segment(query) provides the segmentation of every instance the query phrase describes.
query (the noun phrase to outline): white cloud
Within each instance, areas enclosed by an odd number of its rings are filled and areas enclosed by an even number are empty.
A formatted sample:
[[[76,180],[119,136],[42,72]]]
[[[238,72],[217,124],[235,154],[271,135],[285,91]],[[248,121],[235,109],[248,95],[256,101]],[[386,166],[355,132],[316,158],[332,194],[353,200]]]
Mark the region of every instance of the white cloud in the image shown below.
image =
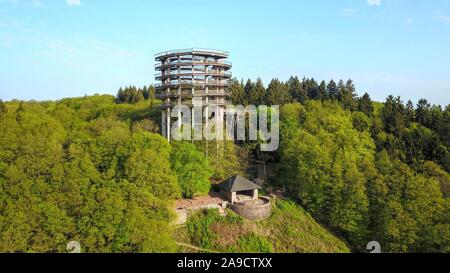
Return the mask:
[[[79,6],[81,4],[81,0],[66,0],[67,4],[70,6]]]
[[[380,6],[381,4],[381,0],[367,0],[367,4],[370,6]]]

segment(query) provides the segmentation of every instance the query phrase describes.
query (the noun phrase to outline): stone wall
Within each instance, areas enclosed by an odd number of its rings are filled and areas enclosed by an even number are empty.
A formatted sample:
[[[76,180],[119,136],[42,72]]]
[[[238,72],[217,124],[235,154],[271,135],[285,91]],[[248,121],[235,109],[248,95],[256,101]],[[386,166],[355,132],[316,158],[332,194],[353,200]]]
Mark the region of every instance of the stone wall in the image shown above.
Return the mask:
[[[260,199],[265,202],[259,205],[231,204],[227,202],[223,202],[222,204],[211,204],[199,206],[190,207],[186,209],[180,209],[175,211],[177,215],[177,219],[174,225],[184,225],[187,221],[190,213],[194,211],[206,209],[217,209],[220,211],[228,207],[242,217],[249,220],[254,221],[258,221],[263,220],[271,216],[271,203],[269,198],[261,197]]]
[[[187,221],[190,213],[194,211],[202,210],[217,209],[220,211],[226,209],[228,204],[228,202],[223,202],[220,204],[215,204],[217,203],[212,204],[202,205],[190,207],[185,209],[181,209],[175,210],[176,216],[177,214],[177,219],[175,223],[175,225],[182,225],[186,224]]]
[[[180,209],[175,211],[177,218],[175,224],[176,226],[183,225],[187,222],[188,215],[187,215],[188,213],[186,209]]]
[[[271,204],[270,199],[266,198],[262,197],[264,198],[259,198],[264,201],[264,204],[258,205],[233,204],[230,204],[227,206],[239,215],[246,219],[253,221],[258,221],[263,220],[271,216]]]

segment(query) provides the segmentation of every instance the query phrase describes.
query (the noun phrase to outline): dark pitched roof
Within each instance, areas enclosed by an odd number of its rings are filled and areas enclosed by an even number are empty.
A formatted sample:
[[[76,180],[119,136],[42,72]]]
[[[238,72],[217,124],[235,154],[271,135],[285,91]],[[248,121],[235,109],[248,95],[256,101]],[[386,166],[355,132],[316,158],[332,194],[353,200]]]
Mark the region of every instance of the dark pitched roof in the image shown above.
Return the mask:
[[[250,190],[261,189],[261,187],[247,179],[239,175],[236,175],[224,181],[218,185],[219,188],[226,191],[231,192],[249,191]]]

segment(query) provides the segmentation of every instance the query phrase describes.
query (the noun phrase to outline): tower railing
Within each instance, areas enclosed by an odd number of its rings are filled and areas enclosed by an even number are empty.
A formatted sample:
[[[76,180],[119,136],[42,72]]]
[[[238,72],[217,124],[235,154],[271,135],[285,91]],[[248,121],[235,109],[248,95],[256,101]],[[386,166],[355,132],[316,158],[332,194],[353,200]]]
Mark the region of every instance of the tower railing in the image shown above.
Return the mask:
[[[167,67],[174,66],[197,66],[212,65],[216,65],[227,66],[231,67],[232,63],[228,61],[219,60],[215,61],[210,61],[204,60],[200,61],[184,60],[176,60],[178,61],[174,61],[167,63],[163,63],[159,62],[155,64],[155,68]]]
[[[197,48],[190,48],[188,49],[180,49],[168,51],[166,51],[155,54],[155,58],[159,58],[163,56],[170,55],[178,54],[193,53],[210,53],[227,56],[229,55],[229,52],[225,51],[217,50],[213,49]]]

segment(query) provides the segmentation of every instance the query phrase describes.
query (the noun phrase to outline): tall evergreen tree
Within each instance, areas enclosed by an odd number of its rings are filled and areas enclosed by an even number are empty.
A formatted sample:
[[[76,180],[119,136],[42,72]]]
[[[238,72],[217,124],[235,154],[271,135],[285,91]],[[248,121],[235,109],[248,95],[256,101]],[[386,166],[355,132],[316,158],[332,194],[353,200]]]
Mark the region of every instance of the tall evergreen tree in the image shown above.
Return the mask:
[[[265,93],[265,89],[263,85],[262,80],[258,78],[256,83],[254,83],[249,80],[248,81],[244,88],[246,97],[246,101],[248,105],[261,105],[264,101]]]
[[[148,92],[148,99],[153,101],[154,100],[156,99],[156,93],[154,85],[150,85],[147,90]]]
[[[398,136],[402,133],[403,128],[405,127],[404,108],[403,104],[399,96],[395,98],[393,96],[389,96],[386,101],[383,108],[382,112],[382,116],[385,132]]]
[[[305,103],[308,98],[307,94],[302,84],[297,76],[291,76],[287,83],[289,91],[290,94],[294,101],[300,102],[301,103]]]
[[[0,114],[5,112],[6,110],[6,106],[4,102],[0,99]]]
[[[344,90],[343,88],[344,91],[341,97],[341,102],[344,107],[345,108],[353,111],[355,108],[355,98],[357,97],[356,92],[355,86],[352,80],[350,78],[346,83]]]
[[[346,96],[346,87],[344,81],[341,79],[338,84],[338,88],[337,99],[340,101],[338,102],[342,102]]]
[[[142,93],[144,97],[145,100],[148,100],[149,98],[149,91],[146,85],[142,88]]]
[[[326,86],[326,82],[324,81],[323,80],[319,86],[318,91],[319,89],[318,95],[318,99],[322,100],[326,100],[328,98],[327,93]]]
[[[266,89],[265,88],[261,79],[262,78],[258,78],[252,90],[252,100],[253,100],[255,105],[259,106],[260,105],[265,104]]]
[[[431,124],[431,106],[426,99],[420,99],[417,105],[416,112],[416,121],[421,124],[427,127]]]
[[[365,113],[367,116],[371,116],[373,112],[373,104],[369,94],[367,93],[365,93],[358,101],[358,111]]]
[[[277,79],[273,79],[269,85],[266,94],[267,98],[266,101],[269,105],[282,105],[290,102],[291,98],[288,87],[287,85]]]
[[[406,105],[405,108],[405,121],[407,125],[405,126],[409,127],[411,123],[413,123],[415,120],[415,109],[413,104],[411,100],[409,100]]]
[[[116,97],[116,102],[119,103],[124,103],[125,101],[125,95],[123,90],[122,87],[120,87]]]
[[[310,79],[304,79],[303,84],[306,91],[310,99],[320,99],[319,96],[319,86],[317,82],[314,78]]]
[[[338,87],[334,80],[330,80],[330,81],[327,86],[327,88],[328,98],[332,100],[337,100],[338,98]]]
[[[244,103],[244,88],[242,80],[240,83],[237,79],[233,79],[231,82],[231,84],[229,90],[231,98],[232,103],[236,105],[243,105]]]
[[[248,79],[244,87],[244,101],[243,105],[246,105],[253,104],[251,100],[252,95],[254,88],[254,83],[250,80],[252,79]]]

